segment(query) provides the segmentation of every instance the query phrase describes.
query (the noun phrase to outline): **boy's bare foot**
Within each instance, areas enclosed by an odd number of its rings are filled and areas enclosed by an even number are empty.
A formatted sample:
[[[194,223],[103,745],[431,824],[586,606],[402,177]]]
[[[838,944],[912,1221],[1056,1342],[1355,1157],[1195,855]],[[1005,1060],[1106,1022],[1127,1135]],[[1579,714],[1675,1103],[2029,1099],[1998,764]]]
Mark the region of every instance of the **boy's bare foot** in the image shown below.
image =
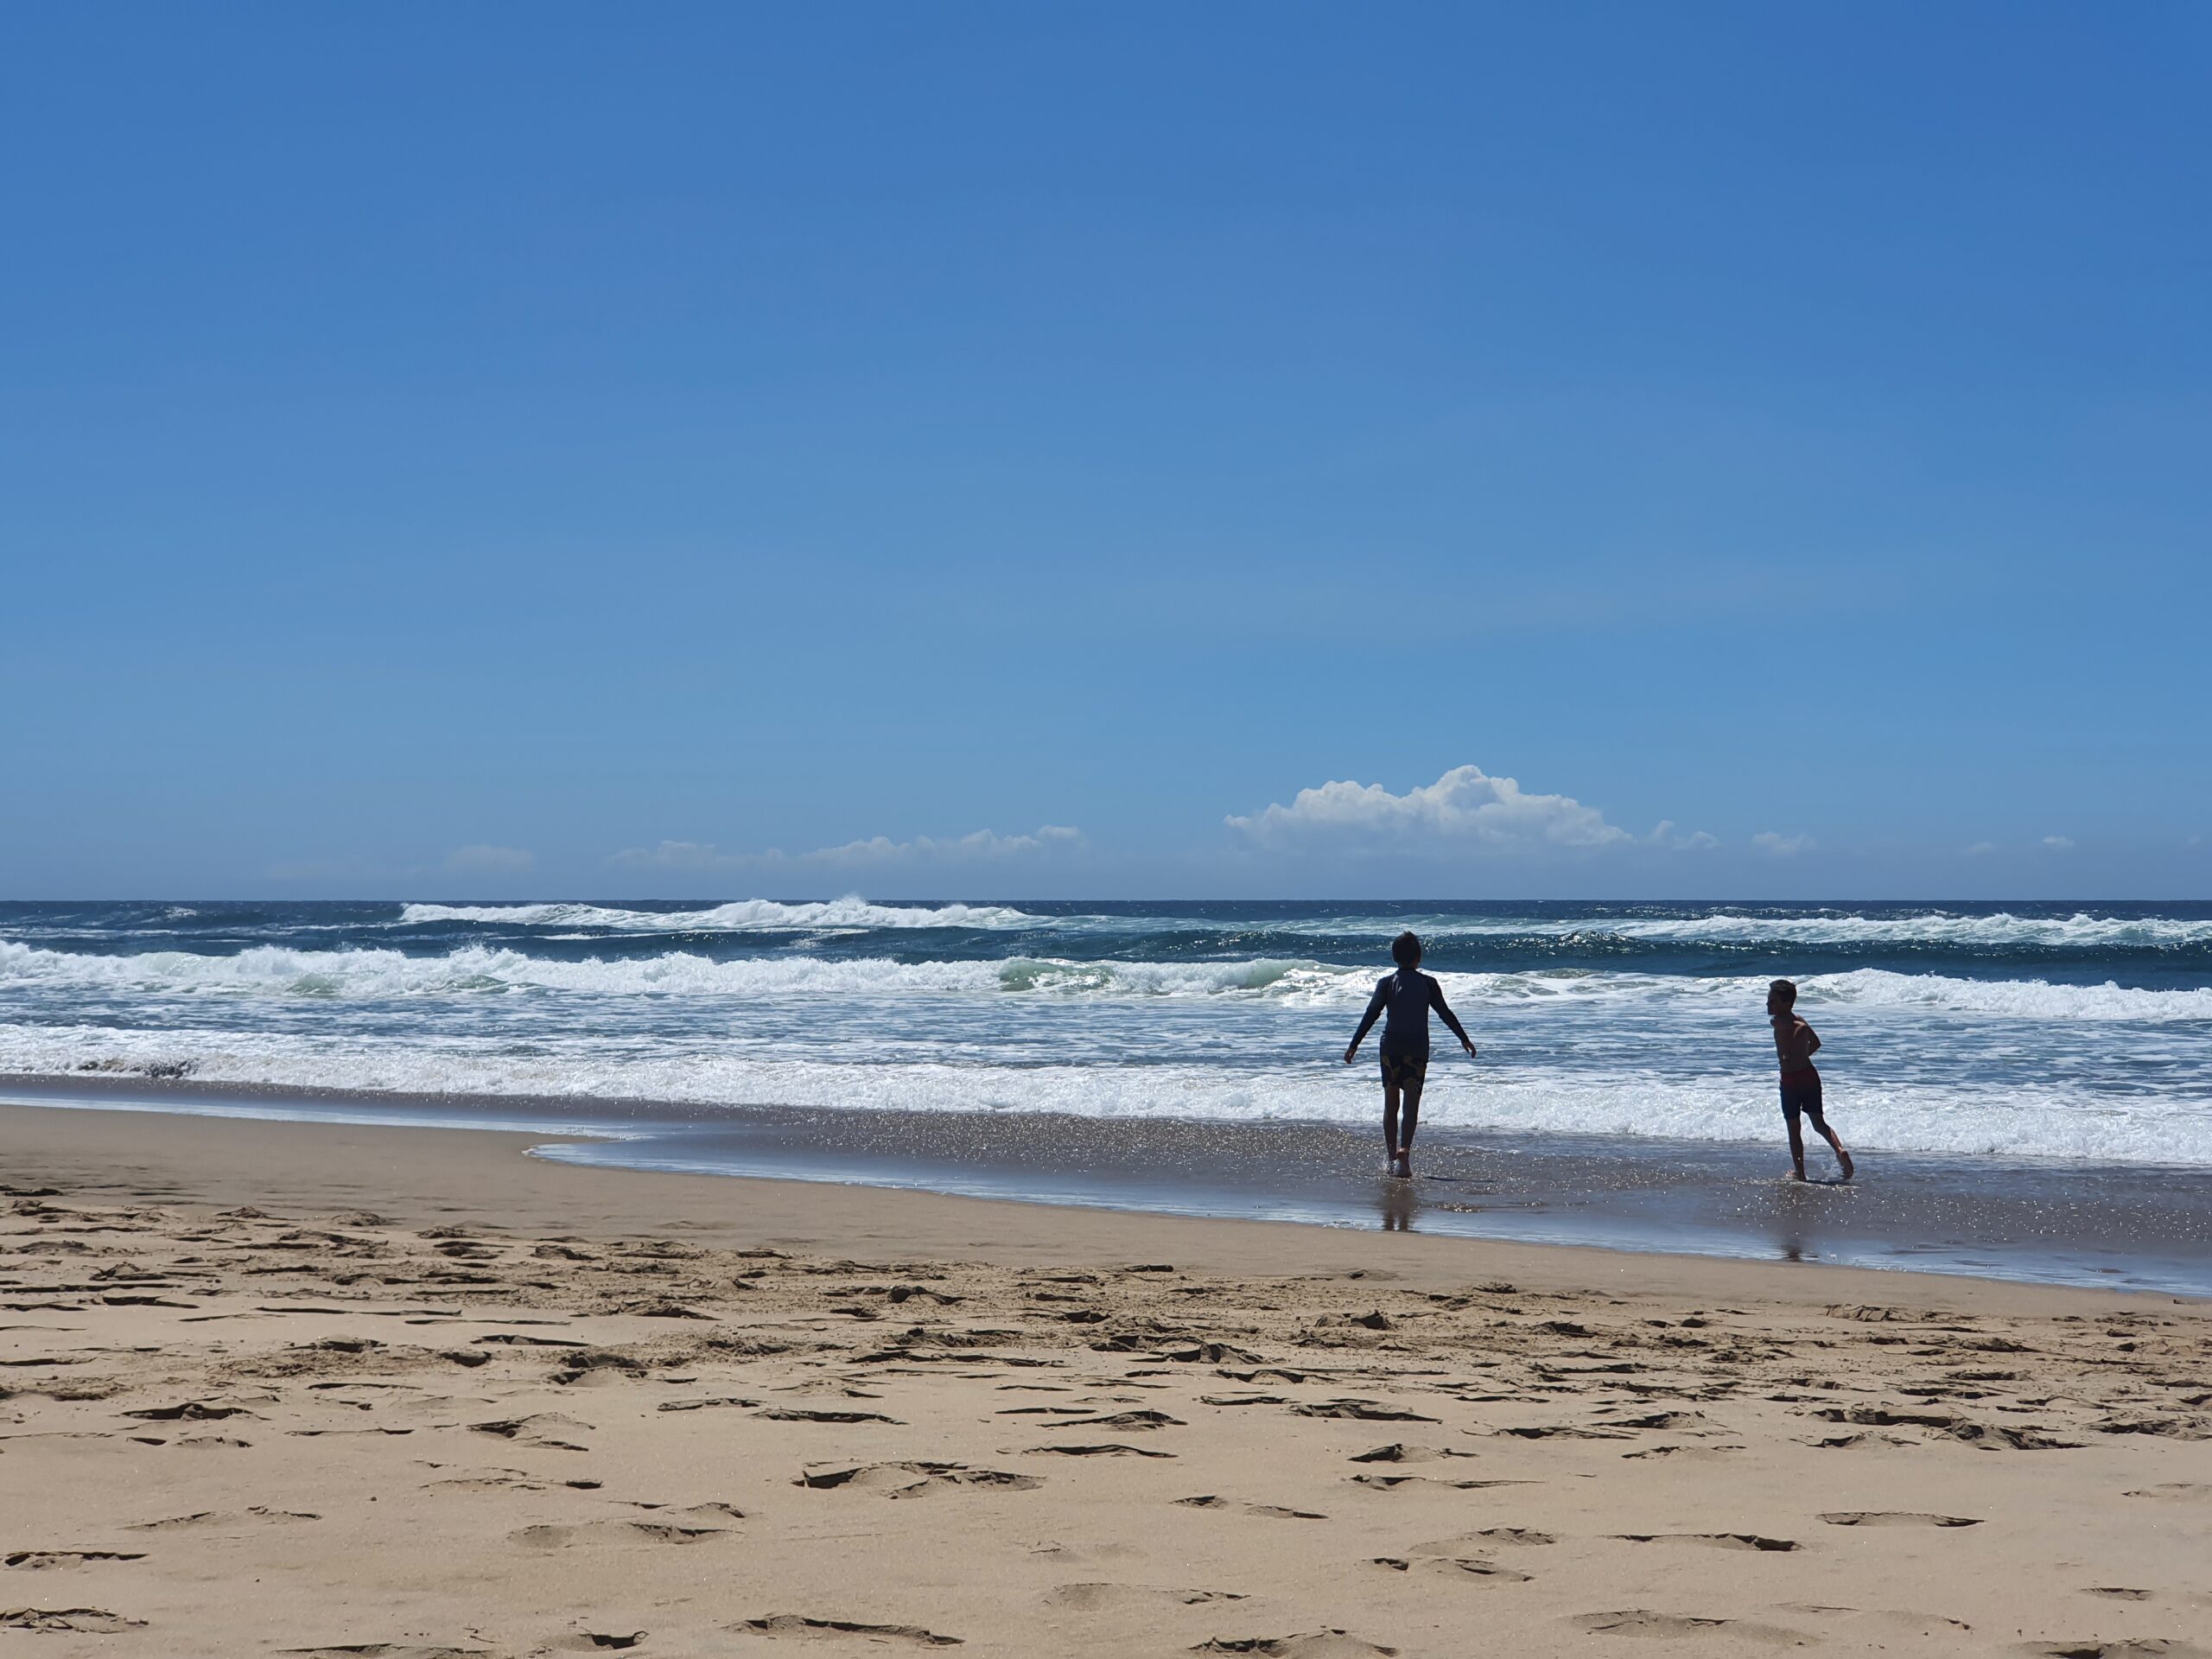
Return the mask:
[[[1848,1182],[1853,1179],[1854,1173],[1854,1164],[1848,1153],[1838,1147],[1836,1151],[1843,1180]]]
[[[1788,1179],[1799,1182],[1804,1182],[1807,1179],[1804,1170],[1801,1167],[1794,1169]]]

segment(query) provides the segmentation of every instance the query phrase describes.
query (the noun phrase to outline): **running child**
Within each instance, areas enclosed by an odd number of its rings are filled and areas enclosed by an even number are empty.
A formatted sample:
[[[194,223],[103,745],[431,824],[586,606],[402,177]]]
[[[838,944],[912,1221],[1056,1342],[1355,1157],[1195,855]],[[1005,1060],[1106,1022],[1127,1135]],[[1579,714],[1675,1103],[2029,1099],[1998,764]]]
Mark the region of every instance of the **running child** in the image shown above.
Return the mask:
[[[1844,1181],[1853,1179],[1853,1161],[1824,1117],[1821,1076],[1811,1062],[1822,1043],[1809,1024],[1793,1013],[1798,989],[1791,981],[1777,980],[1770,982],[1766,1007],[1772,1025],[1780,1072],[1780,1097],[1787,1125],[1796,1181],[1806,1180],[1801,1115],[1808,1116],[1815,1130],[1834,1149]]]
[[[1343,1059],[1351,1065],[1360,1045],[1378,1018],[1388,1014],[1379,1049],[1384,1103],[1383,1128],[1392,1176],[1411,1178],[1410,1157],[1430,1049],[1428,1015],[1433,1008],[1472,1057],[1478,1050],[1446,1003],[1439,981],[1419,971],[1422,951],[1418,937],[1408,931],[1394,940],[1390,951],[1399,969],[1380,981]]]

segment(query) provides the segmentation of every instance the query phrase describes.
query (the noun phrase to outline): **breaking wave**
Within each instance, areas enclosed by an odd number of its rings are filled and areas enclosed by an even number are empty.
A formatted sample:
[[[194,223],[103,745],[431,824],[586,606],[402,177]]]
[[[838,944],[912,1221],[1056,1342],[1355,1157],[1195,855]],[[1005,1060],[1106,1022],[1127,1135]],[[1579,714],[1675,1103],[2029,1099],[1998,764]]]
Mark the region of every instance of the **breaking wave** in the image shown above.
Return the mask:
[[[922,993],[940,995],[1023,995],[1065,999],[1239,997],[1357,1005],[1374,986],[1373,969],[1300,958],[1255,958],[1174,963],[1028,957],[914,961],[789,954],[720,959],[680,950],[643,957],[559,959],[505,948],[464,946],[435,957],[368,948],[318,950],[257,945],[227,956],[175,951],[113,954],[64,952],[0,940],[0,985],[69,987],[163,994],[380,999],[539,991],[611,996],[741,997],[775,995],[840,999]],[[2047,1021],[2212,1022],[2212,988],[2154,989],[2020,980],[1986,980],[1861,969],[1801,980],[1806,1006],[1845,1005]],[[1605,1001],[1758,1008],[1764,979],[1558,970],[1440,974],[1447,993],[1465,1014],[1486,1002]]]
[[[1042,919],[1007,906],[952,903],[938,906],[887,906],[849,896],[836,900],[790,903],[764,899],[739,900],[694,911],[650,911],[572,902],[492,906],[459,906],[411,902],[402,906],[399,925],[461,922],[521,928],[569,927],[626,932],[715,932],[842,931],[885,929],[1002,929],[1031,925]]]

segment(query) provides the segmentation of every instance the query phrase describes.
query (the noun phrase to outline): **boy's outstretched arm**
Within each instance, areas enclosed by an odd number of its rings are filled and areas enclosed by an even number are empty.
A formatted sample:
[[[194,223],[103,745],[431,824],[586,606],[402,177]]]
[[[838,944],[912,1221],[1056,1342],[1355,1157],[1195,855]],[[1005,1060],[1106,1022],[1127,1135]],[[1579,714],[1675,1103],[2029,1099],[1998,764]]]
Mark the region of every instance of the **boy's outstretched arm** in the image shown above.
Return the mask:
[[[1387,1003],[1387,980],[1376,988],[1354,1036],[1344,1052],[1345,1063],[1351,1064],[1359,1046],[1381,1014]]]
[[[1476,1046],[1446,1002],[1440,981],[1431,978],[1430,1005],[1461,1043],[1465,1051],[1471,1056],[1476,1052]]]

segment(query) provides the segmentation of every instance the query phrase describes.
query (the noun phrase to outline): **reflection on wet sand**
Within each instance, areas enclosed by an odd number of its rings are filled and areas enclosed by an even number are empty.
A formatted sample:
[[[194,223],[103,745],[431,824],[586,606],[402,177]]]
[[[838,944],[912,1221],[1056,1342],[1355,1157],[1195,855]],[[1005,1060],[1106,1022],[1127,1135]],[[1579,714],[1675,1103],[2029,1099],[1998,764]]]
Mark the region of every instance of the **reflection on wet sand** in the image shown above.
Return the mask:
[[[1377,1189],[1382,1230],[1407,1232],[1414,1230],[1414,1224],[1421,1209],[1416,1182],[1412,1179],[1385,1178],[1379,1182]]]

